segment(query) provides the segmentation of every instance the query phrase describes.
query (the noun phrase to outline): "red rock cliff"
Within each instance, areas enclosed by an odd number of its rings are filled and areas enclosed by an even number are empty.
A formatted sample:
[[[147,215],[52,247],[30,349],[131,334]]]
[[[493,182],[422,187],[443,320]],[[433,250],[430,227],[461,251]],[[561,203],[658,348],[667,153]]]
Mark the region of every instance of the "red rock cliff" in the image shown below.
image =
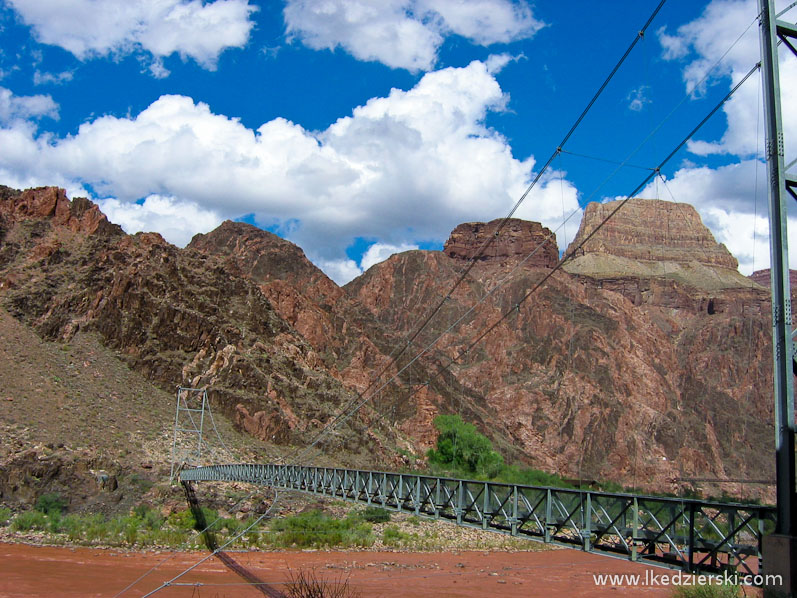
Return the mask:
[[[658,200],[648,200],[635,198],[630,200],[578,251],[577,255],[600,253],[636,260],[684,263],[694,262],[734,270],[738,269],[738,263],[723,244],[718,244],[709,230],[702,222],[698,213],[692,205]],[[591,203],[587,205],[577,236],[568,248],[567,253],[574,249],[610,214],[618,207],[619,201],[604,203]]]
[[[507,221],[479,261],[499,264],[519,261],[531,256],[525,263],[533,267],[552,267],[558,262],[558,251],[555,234],[537,222],[531,222],[513,218]],[[475,222],[459,224],[452,232],[444,247],[444,253],[452,258],[467,261],[477,254],[491,236],[495,233],[504,220],[498,219],[487,223]]]

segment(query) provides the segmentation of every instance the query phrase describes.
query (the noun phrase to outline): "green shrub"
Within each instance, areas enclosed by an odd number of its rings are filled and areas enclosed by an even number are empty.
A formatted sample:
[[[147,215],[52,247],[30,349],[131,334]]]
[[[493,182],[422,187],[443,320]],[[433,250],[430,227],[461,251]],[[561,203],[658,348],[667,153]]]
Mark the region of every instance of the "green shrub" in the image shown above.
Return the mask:
[[[375,506],[368,506],[360,513],[360,517],[364,520],[371,523],[382,523],[389,522],[391,518],[391,512],[383,508]]]
[[[411,535],[401,531],[400,531],[398,527],[394,525],[390,525],[383,530],[382,539],[383,543],[388,546],[398,546],[412,539]]]
[[[193,515],[190,510],[186,509],[186,510],[176,512],[169,515],[167,519],[168,524],[176,528],[183,530],[189,530],[194,529],[196,523]]]
[[[91,515],[87,515],[82,518],[85,537],[88,542],[103,541],[110,537],[112,533],[112,527],[110,522],[108,522],[102,514],[95,514]]]
[[[11,518],[12,512],[10,509],[1,506],[0,511],[0,526],[5,526]]]
[[[493,477],[499,473],[504,466],[503,457],[493,450],[491,441],[485,436],[479,433],[473,425],[463,421],[459,415],[438,415],[434,420],[434,424],[439,432],[436,450],[432,449],[428,454],[430,461],[445,466],[449,466],[466,473],[483,475],[489,477]]]
[[[61,528],[61,522],[62,518],[60,512],[55,511],[47,516],[48,522],[47,529],[52,533],[58,533]]]
[[[48,522],[44,513],[37,510],[21,512],[15,517],[10,527],[15,531],[45,530]]]
[[[573,487],[559,476],[534,469],[518,467],[514,465],[506,465],[501,455],[494,450],[489,439],[478,432],[472,424],[464,422],[459,415],[438,415],[433,422],[439,432],[436,449],[430,450],[427,454],[431,466],[437,466],[459,477],[474,477],[513,484],[540,486]]]
[[[142,504],[135,507],[133,511],[134,516],[138,518],[141,522],[142,527],[148,530],[156,530],[161,528],[165,521],[165,518],[158,510]]]
[[[48,515],[56,514],[61,515],[67,504],[58,492],[42,494],[37,501],[34,508],[39,511]]]
[[[672,594],[673,598],[738,598],[740,595],[740,588],[736,585],[707,585],[703,586],[697,585],[692,586],[683,586],[675,588]]]
[[[270,528],[275,533],[272,541],[276,546],[289,547],[295,546],[301,548],[311,547],[318,548],[333,546],[369,546],[374,543],[370,524],[362,521],[356,516],[350,516],[343,519],[334,518],[318,510],[310,510],[295,516],[274,520]]]
[[[504,467],[497,479],[503,482],[514,484],[537,486],[568,487],[572,487],[572,485],[564,481],[560,476],[531,468],[523,468],[512,465]]]
[[[75,542],[81,540],[83,536],[84,525],[83,518],[78,515],[67,515],[61,519],[59,531],[65,533],[70,541]]]
[[[129,516],[122,519],[123,527],[123,537],[126,544],[130,545],[134,545],[138,539],[139,529],[142,521],[136,517],[131,517]]]

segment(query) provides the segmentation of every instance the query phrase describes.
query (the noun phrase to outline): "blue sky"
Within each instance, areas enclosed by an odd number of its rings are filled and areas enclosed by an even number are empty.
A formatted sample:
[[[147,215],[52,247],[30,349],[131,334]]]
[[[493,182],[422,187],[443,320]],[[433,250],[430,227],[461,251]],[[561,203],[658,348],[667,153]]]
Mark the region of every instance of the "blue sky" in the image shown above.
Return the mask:
[[[54,184],[97,201],[110,219],[131,232],[153,229],[180,246],[228,218],[249,221],[298,243],[315,263],[341,284],[397,250],[440,247],[458,222],[502,218],[511,208],[655,8],[659,0],[540,2],[501,0],[299,0],[260,2],[253,0],[0,0],[0,183],[19,188]],[[593,158],[654,167],[759,58],[755,0],[669,0],[600,100],[516,214],[556,229],[560,250],[574,237],[585,203],[625,196],[647,173]],[[757,75],[662,172],[663,178],[640,195],[693,203],[717,238],[737,256],[744,274],[768,266],[766,213],[759,88]],[[784,107],[794,95],[795,59],[783,53]],[[797,134],[797,116],[784,109],[788,161],[792,159],[788,140]]]

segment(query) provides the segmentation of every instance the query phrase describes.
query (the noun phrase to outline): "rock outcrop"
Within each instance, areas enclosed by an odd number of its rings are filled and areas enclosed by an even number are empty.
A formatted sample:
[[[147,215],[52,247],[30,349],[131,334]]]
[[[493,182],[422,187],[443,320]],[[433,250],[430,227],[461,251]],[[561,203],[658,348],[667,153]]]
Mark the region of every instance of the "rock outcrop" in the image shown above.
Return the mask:
[[[460,224],[452,232],[444,247],[444,253],[450,258],[469,261],[478,255],[481,250],[486,248],[478,261],[499,264],[515,264],[524,260],[524,264],[530,267],[541,267],[552,268],[558,261],[558,251],[555,234],[538,223],[513,218],[508,220],[500,219],[485,223],[473,222]]]
[[[718,244],[709,230],[703,224],[694,207],[688,204],[632,198],[621,206],[621,201],[602,203],[593,202],[587,205],[576,237],[568,248],[567,253],[575,250],[609,215],[618,210],[577,252],[576,256],[598,253],[639,261],[680,263],[685,264],[696,262],[708,266],[736,270],[739,263],[722,244]]]
[[[371,313],[354,303],[343,290],[307,259],[299,247],[268,232],[245,223],[226,221],[211,233],[196,235],[186,249],[222,259],[226,269],[255,283],[279,315],[293,327],[327,362],[332,373],[347,384],[362,391],[370,383],[369,372],[380,368],[389,362],[390,342]]]
[[[52,187],[29,189],[19,193],[7,187],[0,186],[0,217],[9,222],[25,219],[50,219],[54,226],[62,227],[74,233],[92,234],[97,232],[112,235],[120,235],[124,233],[118,225],[111,224],[97,206],[85,198],[76,198],[73,202],[68,199],[63,189]]]
[[[691,205],[655,200],[631,199],[623,205],[618,201],[603,204],[592,203],[587,206],[578,234],[565,253],[574,256],[563,265],[567,272],[590,279],[586,283],[620,292],[636,305],[646,304],[705,313],[732,312],[740,314],[760,310],[762,288],[738,272],[736,260],[723,245],[716,242],[711,233],[703,224],[696,210]],[[600,224],[617,209],[605,225]]]
[[[569,476],[611,480],[651,490],[678,490],[676,479],[692,477],[772,477],[772,425],[768,291],[735,272],[735,260],[715,242],[689,206],[634,200],[591,240],[566,271],[550,272],[558,257],[555,239],[541,225],[512,219],[462,281],[463,265],[498,225],[471,223],[455,228],[444,251],[412,251],[390,257],[341,289],[310,263],[298,247],[247,224],[228,222],[180,250],[154,234],[125,235],[85,199],[70,200],[57,188],[20,192],[0,187],[0,304],[46,339],[69,340],[81,331],[93,333],[135,370],[165,389],[180,383],[213,388],[211,401],[243,430],[273,445],[302,445],[370,386],[385,387],[322,445],[330,462],[387,467],[398,463],[398,446],[421,454],[436,439],[432,421],[439,413],[457,413],[481,427],[505,457]],[[606,208],[588,208],[580,235],[582,240]],[[441,310],[419,331],[418,326],[438,304]],[[421,358],[412,359],[422,347],[434,347]]]
[[[343,383],[345,368],[360,363],[359,378],[368,377],[369,367],[381,364],[382,352],[363,340],[359,362],[327,354],[313,344],[314,336],[298,331],[318,308],[314,303],[305,314],[298,305],[293,324],[276,309],[263,289],[261,269],[275,271],[280,278],[275,284],[289,285],[286,264],[295,269],[302,251],[286,242],[269,253],[262,244],[252,249],[253,239],[239,234],[241,243],[250,249],[223,250],[228,242],[235,248],[230,222],[215,239],[217,252],[208,238],[203,252],[199,239],[194,248],[178,249],[153,232],[127,236],[118,226],[111,225],[88,199],[68,200],[61,189],[45,188],[19,192],[4,187],[0,199],[0,301],[8,312],[47,339],[67,341],[80,331],[97,333],[107,347],[118,352],[129,366],[170,392],[176,384],[211,387],[214,406],[252,434],[272,444],[299,443],[312,436],[335,414],[338,407],[356,397],[353,385]],[[373,459],[372,448],[364,446],[372,416],[363,411],[364,420],[352,418],[330,442],[347,445],[346,455]],[[316,283],[305,274],[296,277],[308,286],[319,287],[325,280],[331,296],[343,298],[343,292],[316,270]],[[386,424],[377,421],[372,430],[396,442],[396,436]],[[264,253],[259,260],[248,261],[258,250]]]
[[[762,269],[754,272],[748,277],[757,284],[766,289],[771,289],[771,269]],[[789,276],[792,295],[794,295],[797,290],[797,270],[791,269],[789,272]]]
[[[494,285],[506,275],[500,260],[478,262],[454,293],[448,294],[461,273],[461,259],[436,252],[415,251],[397,255],[374,267],[344,287],[388,327],[411,332],[445,296],[440,315],[420,335],[416,345],[436,347],[430,359],[461,386],[455,404],[426,404],[429,422],[436,413],[457,412],[481,426],[505,453],[541,468],[571,476],[620,481],[624,485],[674,491],[682,488],[676,480],[693,477],[772,477],[770,442],[772,424],[768,293],[729,268],[736,263],[717,248],[698,221],[691,219],[692,237],[681,232],[675,248],[668,248],[668,237],[647,233],[644,247],[625,237],[636,225],[616,226],[611,235],[621,255],[590,253],[620,258],[634,271],[633,276],[583,270],[574,275],[557,271],[543,286],[523,300],[550,271],[545,268],[520,269],[501,288]],[[730,281],[743,280],[745,286],[730,286],[707,291],[705,281],[699,286],[657,275],[652,268],[665,258],[712,271],[725,270]],[[601,251],[614,251],[609,239],[596,244]],[[674,212],[653,202],[658,214]],[[639,270],[643,261],[651,268],[644,277]],[[738,487],[714,487],[738,493]],[[469,345],[487,330],[476,346]],[[648,202],[632,202],[640,209]]]

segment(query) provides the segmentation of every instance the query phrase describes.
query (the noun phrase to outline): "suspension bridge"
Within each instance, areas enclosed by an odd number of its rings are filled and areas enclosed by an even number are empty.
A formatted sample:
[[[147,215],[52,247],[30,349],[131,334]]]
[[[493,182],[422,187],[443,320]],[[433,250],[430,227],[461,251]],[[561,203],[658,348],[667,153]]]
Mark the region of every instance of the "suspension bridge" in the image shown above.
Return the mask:
[[[774,507],[572,489],[518,485],[413,474],[276,464],[238,464],[198,467],[179,471],[181,482],[240,482],[308,493],[400,511],[431,518],[448,520],[456,524],[546,543],[697,573],[755,575],[761,571],[762,537],[774,529],[776,515]]]

